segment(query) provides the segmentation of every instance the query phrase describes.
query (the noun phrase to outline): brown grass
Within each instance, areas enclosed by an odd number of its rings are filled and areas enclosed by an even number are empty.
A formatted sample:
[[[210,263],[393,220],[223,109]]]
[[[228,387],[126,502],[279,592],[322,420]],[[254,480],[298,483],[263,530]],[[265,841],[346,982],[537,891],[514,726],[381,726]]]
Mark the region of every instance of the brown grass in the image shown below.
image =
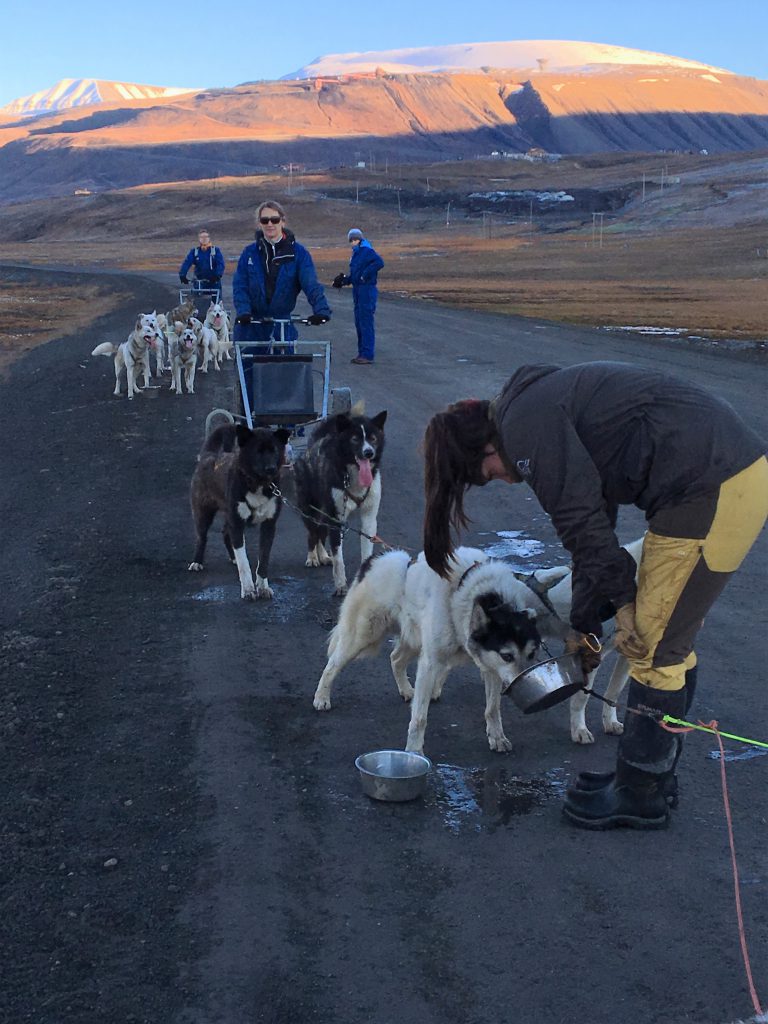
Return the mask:
[[[143,186],[119,192],[0,208],[0,230],[6,239],[3,259],[36,263],[71,262],[74,252],[85,265],[123,266],[126,270],[174,273],[201,225],[207,225],[228,259],[228,285],[238,253],[252,240],[254,207],[264,198],[276,198],[288,207],[290,225],[312,252],[322,281],[329,282],[347,263],[346,231],[352,226],[363,227],[387,262],[379,281],[382,292],[427,299],[458,307],[590,325],[667,327],[718,339],[765,340],[768,266],[768,190],[761,186],[768,163],[764,156],[618,155],[539,165],[514,161],[467,161],[421,167],[398,166],[376,174],[350,169],[326,174],[277,174],[202,182]],[[624,210],[605,215],[602,240],[589,214],[522,217],[468,213],[455,202],[447,225],[444,197],[480,190],[515,188],[615,188],[622,186],[636,197]],[[27,306],[32,325],[20,328],[22,334],[37,335],[38,305]],[[662,167],[666,176],[680,176],[680,184],[661,189],[657,178]],[[648,183],[646,203],[639,201],[642,174]],[[404,200],[398,210],[398,188]]]
[[[59,284],[53,288],[31,283],[5,282],[0,297],[0,374],[5,373],[9,365],[20,356],[38,345],[74,332],[90,324],[97,317],[107,314],[125,300],[126,296],[103,285],[94,286],[81,283],[70,287]]]

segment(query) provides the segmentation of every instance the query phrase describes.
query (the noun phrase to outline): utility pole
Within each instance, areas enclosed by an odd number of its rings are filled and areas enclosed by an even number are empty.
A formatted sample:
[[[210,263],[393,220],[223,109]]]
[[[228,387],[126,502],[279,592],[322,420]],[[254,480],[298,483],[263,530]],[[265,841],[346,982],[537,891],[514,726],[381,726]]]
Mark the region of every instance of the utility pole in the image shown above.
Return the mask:
[[[426,190],[428,194],[430,190],[430,186],[429,179],[427,176],[426,181]]]
[[[401,199],[400,194],[401,190],[399,187],[396,191],[397,193],[398,209],[398,213],[401,218],[402,216],[401,203]]]
[[[356,198],[355,203],[359,205],[359,182],[360,181],[356,182]]]
[[[642,197],[641,202],[645,203],[646,197],[646,177],[645,172],[643,172],[642,179]]]
[[[446,227],[450,226],[450,212],[451,202],[449,201],[447,205],[446,216]]]

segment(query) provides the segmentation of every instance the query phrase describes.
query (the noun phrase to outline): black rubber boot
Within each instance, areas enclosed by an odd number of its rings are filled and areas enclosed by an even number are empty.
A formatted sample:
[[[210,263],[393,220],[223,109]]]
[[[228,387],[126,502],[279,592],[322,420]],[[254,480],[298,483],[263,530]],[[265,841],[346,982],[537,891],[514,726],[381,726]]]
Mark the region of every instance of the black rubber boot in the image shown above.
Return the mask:
[[[668,792],[679,753],[678,737],[662,729],[654,717],[634,713],[632,709],[651,712],[659,718],[664,715],[681,718],[685,708],[685,690],[665,691],[651,689],[631,679],[628,698],[624,733],[620,739],[615,776],[608,784],[598,789],[586,790],[575,787],[568,789],[563,810],[564,815],[577,826],[589,829],[604,829],[623,826],[645,829],[657,829],[667,827],[669,820]]]
[[[593,791],[603,788],[611,783],[615,777],[615,771],[584,771],[579,774],[575,783],[575,788],[584,791]],[[683,740],[683,735],[678,733],[677,738],[678,748],[673,769],[673,773],[666,788],[666,795],[670,808],[676,808],[678,804],[678,782],[675,770],[682,752]],[[685,672],[685,709],[683,717],[687,716],[694,699],[697,681],[697,665]]]

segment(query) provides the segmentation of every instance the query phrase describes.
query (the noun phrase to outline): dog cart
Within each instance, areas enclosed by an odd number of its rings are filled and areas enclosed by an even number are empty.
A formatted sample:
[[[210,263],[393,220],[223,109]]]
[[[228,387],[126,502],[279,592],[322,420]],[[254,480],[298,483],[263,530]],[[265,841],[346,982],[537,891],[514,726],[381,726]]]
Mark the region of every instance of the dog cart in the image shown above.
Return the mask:
[[[212,410],[206,420],[206,437],[214,417],[223,416],[231,422],[243,422],[251,429],[261,426],[274,428],[283,427],[291,432],[288,451],[293,459],[305,449],[313,426],[328,416],[351,410],[351,393],[348,387],[330,388],[331,343],[327,341],[308,341],[286,337],[286,329],[294,324],[309,324],[306,318],[292,317],[288,319],[267,318],[251,321],[255,325],[267,325],[273,330],[279,328],[279,337],[264,341],[234,340],[236,380],[233,387],[233,408],[231,412],[220,408]]]

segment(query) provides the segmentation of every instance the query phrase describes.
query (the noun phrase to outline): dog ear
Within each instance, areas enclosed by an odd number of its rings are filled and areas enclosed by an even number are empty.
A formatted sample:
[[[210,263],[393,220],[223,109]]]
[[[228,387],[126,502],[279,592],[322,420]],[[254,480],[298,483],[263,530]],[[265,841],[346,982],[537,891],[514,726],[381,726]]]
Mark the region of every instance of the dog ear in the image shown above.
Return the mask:
[[[469,629],[469,633],[472,638],[478,640],[482,638],[487,633],[490,620],[484,607],[482,597],[474,602],[470,618]]]
[[[364,399],[360,399],[355,402],[351,408],[350,413],[353,416],[360,416],[364,415],[365,407],[365,403]]]
[[[252,431],[246,425],[238,423],[235,429],[236,437],[239,445],[243,447],[252,436]]]
[[[274,431],[273,430],[273,435],[280,445],[286,445],[290,437],[290,431],[284,428],[280,428]]]
[[[387,412],[388,411],[384,410],[372,418],[372,423],[379,429],[383,429],[384,424],[387,418]]]

